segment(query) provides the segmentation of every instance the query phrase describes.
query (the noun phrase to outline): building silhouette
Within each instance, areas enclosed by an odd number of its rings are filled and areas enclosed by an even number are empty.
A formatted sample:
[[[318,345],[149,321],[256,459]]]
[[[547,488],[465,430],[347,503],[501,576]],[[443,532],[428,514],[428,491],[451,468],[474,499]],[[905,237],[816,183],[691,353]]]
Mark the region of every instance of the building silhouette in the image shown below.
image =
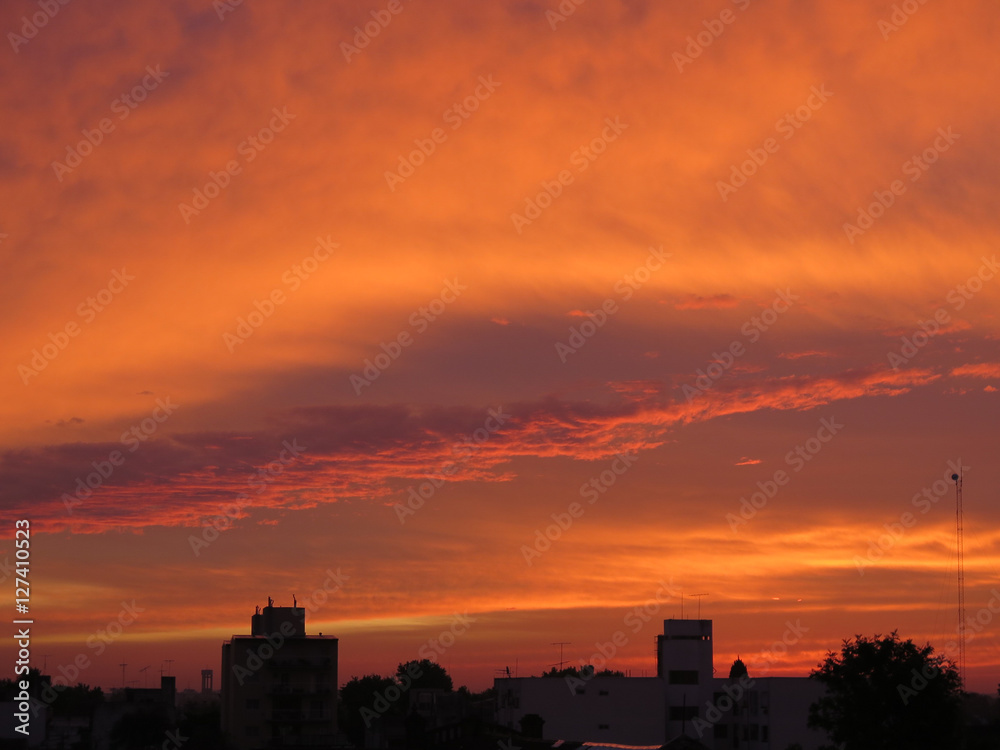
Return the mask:
[[[267,606],[252,615],[250,635],[235,635],[222,645],[221,716],[223,734],[230,746],[239,750],[256,750],[260,748],[312,748],[333,746],[337,730],[338,639],[332,636],[306,635],[304,607],[275,607],[269,598]]]
[[[541,739],[643,746],[657,746],[671,743],[714,750],[782,750],[798,742],[803,750],[817,750],[828,741],[821,732],[807,728],[808,707],[824,693],[822,685],[807,678],[755,677],[739,659],[722,677],[714,676],[712,621],[666,619],[663,634],[657,636],[657,677],[629,677],[589,672],[561,677],[495,678],[498,725],[517,731],[525,726],[540,726]]]

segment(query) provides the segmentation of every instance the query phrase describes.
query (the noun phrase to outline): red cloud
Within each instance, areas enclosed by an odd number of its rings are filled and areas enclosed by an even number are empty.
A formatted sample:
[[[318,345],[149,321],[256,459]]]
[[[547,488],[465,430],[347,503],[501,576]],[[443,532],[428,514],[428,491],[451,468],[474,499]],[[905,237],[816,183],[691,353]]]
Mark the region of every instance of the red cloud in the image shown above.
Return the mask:
[[[953,369],[950,374],[953,376],[962,377],[991,378],[1000,378],[1000,363],[977,363],[971,364],[963,365]]]
[[[723,309],[736,307],[741,301],[731,294],[719,294],[707,296],[690,294],[682,297],[674,304],[674,308],[678,310],[709,309]]]
[[[660,446],[679,425],[765,409],[806,410],[838,400],[901,394],[941,377],[927,370],[850,371],[831,376],[735,378],[717,383],[693,400],[668,400],[665,389],[650,381],[609,384],[620,398],[612,404],[547,400],[489,409],[442,407],[419,411],[402,407],[304,407],[284,413],[267,429],[246,433],[188,433],[147,442],[104,479],[95,474],[120,443],[64,444],[3,454],[0,480],[8,500],[3,515],[12,518],[13,508],[33,507],[39,527],[50,531],[67,528],[86,533],[122,527],[167,526],[199,526],[225,515],[240,519],[255,508],[299,509],[334,501],[384,499],[423,482],[504,481],[512,477],[504,465],[519,457],[566,457],[590,461],[625,451],[644,451]],[[88,491],[87,478],[100,485]]]

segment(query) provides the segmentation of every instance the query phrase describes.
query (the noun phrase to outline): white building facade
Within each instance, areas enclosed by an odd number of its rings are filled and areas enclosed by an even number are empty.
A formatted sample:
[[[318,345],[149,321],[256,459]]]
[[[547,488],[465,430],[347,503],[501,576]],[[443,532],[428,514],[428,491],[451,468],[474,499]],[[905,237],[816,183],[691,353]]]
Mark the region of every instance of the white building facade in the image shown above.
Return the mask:
[[[518,731],[523,717],[534,715],[542,719],[542,739],[660,746],[684,734],[713,750],[784,750],[797,742],[803,750],[817,750],[828,741],[824,734],[807,728],[809,706],[823,694],[823,686],[808,678],[755,677],[737,672],[730,680],[728,667],[723,678],[714,676],[713,659],[712,620],[665,620],[663,634],[657,637],[657,677],[645,678],[606,676],[556,678],[550,677],[496,678],[497,723]]]

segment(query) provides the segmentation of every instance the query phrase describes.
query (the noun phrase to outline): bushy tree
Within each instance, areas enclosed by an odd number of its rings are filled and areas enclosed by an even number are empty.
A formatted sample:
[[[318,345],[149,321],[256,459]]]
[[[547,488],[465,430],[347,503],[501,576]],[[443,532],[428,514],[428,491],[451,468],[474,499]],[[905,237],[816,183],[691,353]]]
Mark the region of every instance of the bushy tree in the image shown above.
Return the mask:
[[[961,683],[955,665],[941,656],[935,656],[930,645],[919,647],[910,640],[903,641],[894,630],[888,637],[877,635],[871,638],[858,635],[852,640],[845,640],[840,653],[830,652],[822,663],[809,676],[826,686],[826,695],[810,707],[809,726],[827,732],[831,739],[845,750],[917,750],[953,747],[960,730]]]
[[[437,663],[427,659],[414,660],[398,665],[396,672],[396,679],[403,684],[412,679],[411,688],[436,688],[450,691],[454,688],[452,679],[445,669]]]
[[[365,730],[373,723],[375,714],[380,716],[386,714],[399,715],[402,711],[398,701],[390,702],[385,699],[387,687],[398,687],[394,679],[374,674],[370,674],[362,677],[353,676],[340,690],[338,712],[338,726],[358,747],[364,747]],[[382,712],[383,705],[388,707]]]

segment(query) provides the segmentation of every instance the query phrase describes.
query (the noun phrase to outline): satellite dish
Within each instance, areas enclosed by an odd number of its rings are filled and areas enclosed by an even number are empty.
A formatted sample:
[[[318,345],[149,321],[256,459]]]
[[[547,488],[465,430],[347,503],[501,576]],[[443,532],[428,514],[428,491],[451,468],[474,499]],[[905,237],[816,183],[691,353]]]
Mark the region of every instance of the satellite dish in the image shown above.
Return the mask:
[[[953,481],[957,481],[959,479],[959,475],[957,474],[952,474],[951,478],[952,478]]]

